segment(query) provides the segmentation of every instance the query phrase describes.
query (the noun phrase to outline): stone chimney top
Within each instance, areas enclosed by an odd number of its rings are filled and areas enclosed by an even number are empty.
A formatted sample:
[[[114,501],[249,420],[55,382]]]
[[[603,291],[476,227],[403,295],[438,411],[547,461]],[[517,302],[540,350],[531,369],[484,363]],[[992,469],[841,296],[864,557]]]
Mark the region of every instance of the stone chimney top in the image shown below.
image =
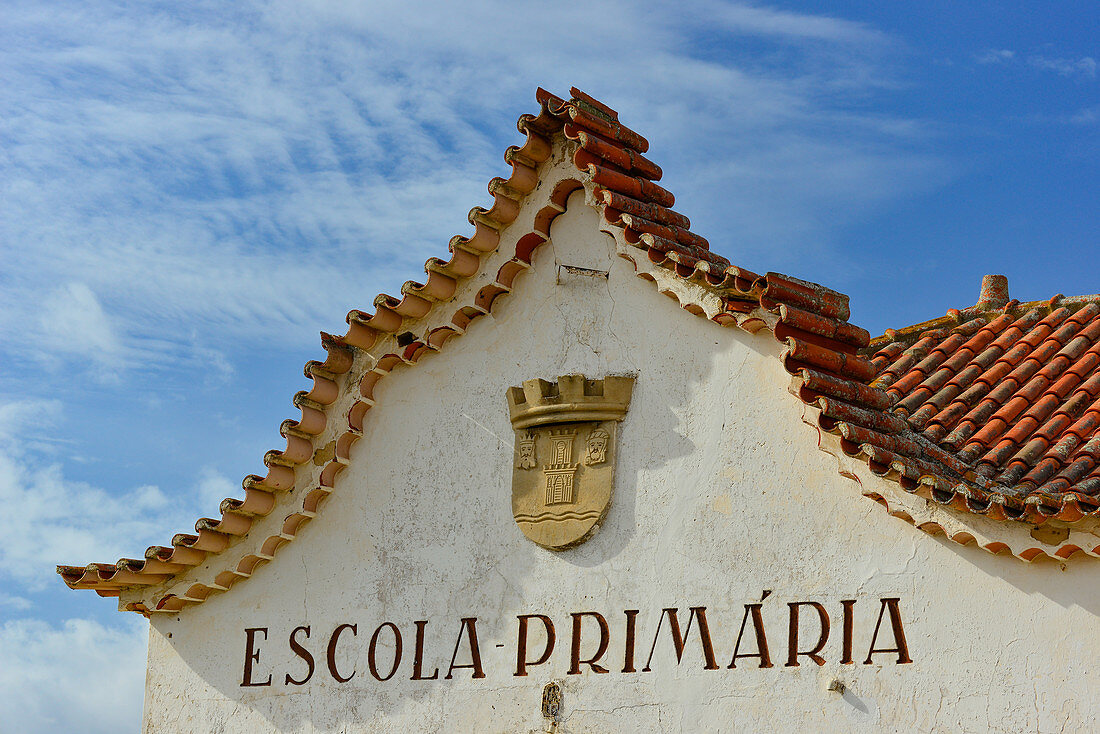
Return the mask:
[[[979,298],[976,307],[982,309],[1000,309],[1009,303],[1008,279],[1005,275],[990,274],[983,276]]]

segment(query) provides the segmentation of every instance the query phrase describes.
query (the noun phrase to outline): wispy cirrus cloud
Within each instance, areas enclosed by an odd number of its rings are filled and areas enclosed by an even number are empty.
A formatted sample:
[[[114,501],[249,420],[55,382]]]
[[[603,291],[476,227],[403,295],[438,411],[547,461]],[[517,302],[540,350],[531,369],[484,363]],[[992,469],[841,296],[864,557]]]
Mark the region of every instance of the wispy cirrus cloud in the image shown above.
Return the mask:
[[[886,35],[862,23],[747,4],[703,2],[698,13],[612,2],[570,13],[569,3],[536,21],[507,3],[428,4],[418,13],[401,3],[293,3],[277,0],[221,8],[157,4],[122,6],[60,4],[12,10],[1,20],[0,70],[9,82],[1,87],[0,242],[6,267],[0,276],[0,334],[7,359],[67,382],[113,383],[119,392],[173,371],[192,384],[231,379],[238,355],[273,343],[297,346],[315,341],[317,328],[341,332],[341,314],[417,273],[426,256],[442,254],[451,233],[469,231],[464,212],[486,200],[484,181],[503,170],[499,152],[518,137],[511,128],[538,83],[562,91],[574,83],[610,101],[628,123],[648,134],[685,211],[721,252],[752,263],[767,256],[770,267],[809,253],[848,217],[941,180],[943,164],[921,150],[927,132],[920,121],[863,111],[858,101],[890,81]],[[104,489],[71,481],[55,461],[30,461],[9,447],[0,492],[32,522],[0,549],[5,559],[24,569],[47,537],[71,560],[130,553],[179,511],[155,485]],[[784,51],[784,63],[770,66],[737,49],[746,37]],[[45,402],[49,392],[14,370],[11,393]],[[69,496],[72,513],[54,515]],[[590,62],[593,45],[600,47],[601,64]],[[120,528],[120,517],[144,518]]]
[[[1032,55],[1027,58],[1028,65],[1036,69],[1047,71],[1052,71],[1062,76],[1067,77],[1081,76],[1087,78],[1097,78],[1097,63],[1094,58],[1087,56],[1077,58],[1051,57],[1040,55]]]
[[[998,64],[1006,63],[1015,59],[1016,55],[1014,51],[1007,49],[988,49],[978,54],[976,54],[974,58],[977,63],[985,65]]]
[[[1092,125],[1100,121],[1100,106],[1096,106],[1083,109],[1072,115],[1069,120],[1072,124],[1079,125]]]
[[[39,305],[37,350],[42,358],[87,360],[97,365],[101,375],[110,376],[111,363],[118,360],[122,342],[112,322],[105,312],[98,298],[85,282],[73,282],[55,289],[45,294]]]
[[[1042,113],[1029,115],[1022,118],[1025,122],[1037,124],[1050,124],[1074,127],[1086,127],[1094,125],[1100,122],[1100,106],[1092,106],[1083,108],[1071,113],[1055,114]]]
[[[763,6],[740,3],[711,2],[698,12],[690,14],[694,18],[705,19],[707,25],[717,25],[732,33],[741,33],[752,36],[775,37],[800,40],[811,40],[845,44],[879,44],[891,41],[888,35],[866,24],[825,15],[812,15]]]
[[[1070,57],[1060,56],[1053,56],[1037,53],[1022,55],[1013,50],[1007,49],[994,49],[990,48],[974,55],[974,60],[980,65],[1005,65],[1015,63],[1024,63],[1029,67],[1037,70],[1054,72],[1064,77],[1096,78],[1097,73],[1097,61],[1091,56]]]
[[[862,23],[747,4],[711,2],[698,14],[612,2],[572,14],[567,4],[536,22],[507,3],[428,4],[418,13],[399,3],[291,3],[275,1],[224,9],[61,5],[5,14],[8,42],[0,52],[4,108],[0,242],[11,248],[0,307],[0,334],[14,355],[43,364],[73,364],[76,354],[99,353],[98,374],[135,368],[172,369],[187,362],[195,349],[278,338],[312,343],[317,327],[340,331],[339,317],[350,307],[367,306],[377,290],[393,290],[429,256],[441,254],[451,234],[467,231],[465,210],[485,201],[484,181],[501,171],[499,151],[516,137],[508,129],[538,83],[564,90],[573,82],[617,104],[626,120],[652,137],[671,176],[708,161],[703,176],[672,181],[689,213],[712,211],[716,190],[739,191],[745,206],[700,224],[747,233],[744,242],[717,242],[729,254],[757,255],[804,240],[826,241],[840,199],[851,214],[926,185],[937,163],[920,149],[920,124],[850,111],[846,103],[890,82],[884,34]],[[784,65],[770,67],[735,47],[746,36],[784,50]],[[45,339],[28,339],[27,321],[48,323]],[[775,187],[754,185],[762,170]],[[599,47],[601,63],[591,64],[591,49]]]

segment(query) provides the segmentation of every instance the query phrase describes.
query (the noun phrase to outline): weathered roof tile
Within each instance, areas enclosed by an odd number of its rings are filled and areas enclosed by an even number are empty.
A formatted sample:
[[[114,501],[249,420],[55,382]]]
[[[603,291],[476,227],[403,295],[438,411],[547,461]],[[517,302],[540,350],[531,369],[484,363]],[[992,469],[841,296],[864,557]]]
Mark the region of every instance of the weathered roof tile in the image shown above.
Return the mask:
[[[895,411],[906,418],[910,427],[945,453],[939,459],[945,468],[967,477],[951,491],[955,493],[977,489],[977,481],[987,484],[983,491],[1010,507],[1013,498],[1043,497],[1041,501],[1025,502],[1016,519],[1040,523],[1052,517],[1068,522],[1098,510],[1082,508],[1072,495],[1094,491],[1091,472],[1099,470],[1100,401],[1096,401],[1100,383],[1100,295],[1022,304],[1007,299],[1007,280],[996,279],[997,292],[987,298],[984,290],[977,306],[950,312],[959,323],[948,329],[940,319],[888,333],[872,343],[872,362],[880,372],[874,381],[897,399]],[[900,456],[900,462],[929,459],[927,446],[921,456]]]

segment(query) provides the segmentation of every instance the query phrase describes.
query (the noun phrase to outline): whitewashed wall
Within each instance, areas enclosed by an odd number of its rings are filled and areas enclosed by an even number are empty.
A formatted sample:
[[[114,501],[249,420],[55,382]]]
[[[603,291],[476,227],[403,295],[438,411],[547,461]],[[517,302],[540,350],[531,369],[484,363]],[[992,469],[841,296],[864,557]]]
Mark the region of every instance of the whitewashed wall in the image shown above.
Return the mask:
[[[545,729],[539,709],[542,686],[559,679],[565,696],[559,732],[828,731],[1061,731],[1086,731],[1099,710],[1100,568],[1092,559],[1030,565],[937,540],[886,514],[836,471],[836,460],[817,449],[817,431],[801,421],[801,403],[790,395],[775,341],[694,317],[637,276],[597,227],[597,215],[575,196],[514,293],[443,351],[381,381],[366,432],[320,516],[251,579],[175,616],[155,616],[151,629],[145,727],[147,731],[237,731],[524,732]],[[594,378],[625,372],[638,374],[630,411],[622,426],[614,504],[601,531],[583,547],[556,554],[526,540],[510,517],[512,436],[504,390],[529,378],[580,372]],[[704,607],[719,669],[706,670],[695,624],[677,666],[666,618],[649,672],[624,673],[625,609],[638,610],[635,668],[644,667],[662,608],[678,608],[682,626],[691,607]],[[787,666],[788,602],[823,603],[833,624],[820,667],[802,655],[799,667]],[[609,672],[568,675],[573,612],[600,612],[610,623]],[[516,677],[517,614],[547,614],[556,625],[557,646],[549,662]],[[897,654],[881,653],[864,665],[882,598],[897,598],[912,664],[897,664]],[[747,658],[728,668],[746,604],[760,603],[774,668]],[[403,656],[395,677],[382,683],[370,675],[367,652],[373,630],[388,620],[403,633]],[[445,680],[462,619],[474,617],[485,678],[473,680],[467,667]],[[287,644],[292,629],[306,625],[316,670],[304,686],[285,683],[303,677],[308,666]],[[854,600],[854,664],[841,665],[842,600]],[[416,620],[425,620],[424,675],[439,667],[438,680],[411,681]],[[337,640],[337,671],[351,681],[338,684],[325,664],[328,638],[340,624],[356,624]],[[242,687],[247,628],[256,628],[252,680],[271,685]],[[555,262],[610,270],[609,280],[559,274]],[[802,606],[803,646],[817,637],[817,613]],[[388,630],[376,650],[383,674],[394,655]],[[590,617],[581,645],[588,656],[598,640]],[[533,623],[528,655],[541,652],[540,624]],[[883,618],[878,647],[894,646],[887,616]],[[740,652],[756,652],[750,624]],[[457,663],[470,662],[465,635]]]

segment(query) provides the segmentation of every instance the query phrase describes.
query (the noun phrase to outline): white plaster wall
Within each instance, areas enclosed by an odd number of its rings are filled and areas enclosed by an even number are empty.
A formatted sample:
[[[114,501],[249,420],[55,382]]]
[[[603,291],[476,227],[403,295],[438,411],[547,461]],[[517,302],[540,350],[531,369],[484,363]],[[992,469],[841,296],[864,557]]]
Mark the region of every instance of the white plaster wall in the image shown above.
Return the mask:
[[[145,731],[236,731],[523,732],[545,729],[538,708],[542,686],[552,678],[562,681],[565,706],[559,732],[830,731],[1062,731],[1088,731],[1100,707],[1095,661],[1100,653],[1100,566],[1092,560],[1032,565],[939,541],[886,514],[836,471],[836,460],[816,449],[817,432],[801,421],[801,403],[790,395],[771,335],[754,336],[692,316],[633,274],[632,264],[611,255],[611,239],[596,231],[596,215],[575,198],[511,296],[441,351],[381,381],[365,434],[319,517],[249,580],[177,615],[152,619]],[[584,546],[561,553],[548,552],[527,541],[512,520],[509,502],[513,438],[503,391],[525,379],[580,372],[592,378],[625,371],[638,374],[630,411],[622,426],[614,504],[601,531]],[[643,668],[661,608],[678,606],[683,624],[691,606],[705,606],[720,670],[705,670],[695,628],[679,666],[664,628],[650,672],[623,674],[624,609],[639,609],[636,668]],[[823,602],[834,624],[821,668],[803,657],[799,668],[786,667],[788,601]],[[612,625],[607,674],[568,675],[571,612],[601,611]],[[559,639],[551,662],[514,678],[517,614],[545,613],[555,620]],[[886,653],[863,665],[881,597],[898,597],[913,663],[900,666]],[[774,668],[759,669],[751,659],[727,670],[745,605],[762,600]],[[367,673],[366,648],[375,627],[392,620],[404,633],[404,659],[394,679],[378,682]],[[469,669],[443,681],[462,617],[475,617],[486,678],[471,681]],[[349,683],[337,684],[324,667],[327,636],[340,623],[358,624],[358,636],[341,642],[340,667],[358,672]],[[284,675],[302,676],[306,665],[286,645],[291,629],[308,623],[317,670],[305,686],[284,686]],[[272,686],[241,688],[246,627],[267,627],[253,678],[274,677]],[[413,621],[427,619],[426,672],[440,666],[440,681],[411,681]],[[841,599],[856,599],[854,665],[840,665]],[[610,280],[560,274],[554,263],[610,267]],[[812,611],[804,607],[805,638],[812,637]],[[844,694],[827,690],[833,680],[844,682]],[[542,647],[533,633],[532,655]]]

